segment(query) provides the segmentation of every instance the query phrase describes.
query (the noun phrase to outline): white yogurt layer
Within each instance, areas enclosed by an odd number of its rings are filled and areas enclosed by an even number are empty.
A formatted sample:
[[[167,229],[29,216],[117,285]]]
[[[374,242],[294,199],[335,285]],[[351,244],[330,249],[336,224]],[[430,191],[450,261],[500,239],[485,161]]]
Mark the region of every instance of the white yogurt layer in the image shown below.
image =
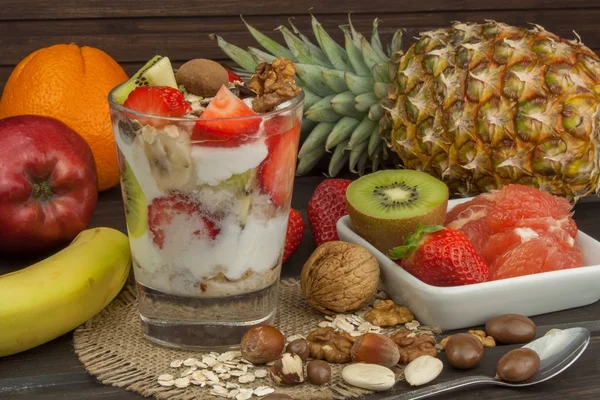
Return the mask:
[[[268,156],[268,150],[264,140],[258,140],[255,142],[231,148],[227,148],[200,146],[196,145],[192,146],[191,155],[196,168],[197,178],[197,184],[202,184],[215,185],[222,181],[227,179],[236,174],[240,174],[257,167]]]
[[[130,238],[132,253],[141,269],[135,269],[136,280],[145,285],[168,293],[182,295],[199,295],[198,283],[214,277],[221,273],[229,280],[239,280],[249,270],[256,274],[264,273],[276,265],[281,255],[285,239],[288,219],[285,215],[267,219],[261,218],[250,214],[243,229],[238,223],[236,215],[230,215],[219,224],[221,231],[215,239],[211,239],[204,233],[198,237],[199,221],[178,215],[171,225],[165,229],[165,240],[162,250],[155,246],[150,235],[144,235],[138,238]],[[261,287],[266,287],[273,282],[263,282]]]

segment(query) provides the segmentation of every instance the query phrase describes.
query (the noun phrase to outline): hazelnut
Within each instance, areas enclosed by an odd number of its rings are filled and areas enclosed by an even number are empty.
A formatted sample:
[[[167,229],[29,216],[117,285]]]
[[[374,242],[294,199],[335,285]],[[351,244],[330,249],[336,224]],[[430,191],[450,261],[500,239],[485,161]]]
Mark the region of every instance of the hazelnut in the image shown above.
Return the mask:
[[[354,362],[362,362],[370,364],[378,364],[390,368],[397,364],[400,358],[400,355],[398,347],[392,339],[386,336],[374,333],[366,333],[358,338],[358,339],[351,348],[351,357]]]
[[[277,384],[290,386],[299,384],[304,382],[303,360],[298,355],[289,353],[284,353],[270,368],[270,374],[273,381]]]
[[[303,339],[296,339],[288,344],[286,348],[286,352],[296,354],[304,361],[306,361],[310,355],[310,348],[307,340]]]
[[[241,352],[243,358],[255,364],[263,364],[275,360],[282,352],[285,345],[284,335],[275,327],[267,325],[260,325],[252,328],[245,333],[241,341]]]
[[[307,375],[310,382],[316,385],[322,385],[328,382],[331,378],[332,371],[330,366],[327,362],[320,360],[312,360],[307,365]]]
[[[188,92],[198,96],[207,97],[213,97],[223,85],[227,85],[229,81],[227,70],[217,62],[206,59],[194,59],[185,63],[178,69],[175,77],[178,84],[183,85]]]

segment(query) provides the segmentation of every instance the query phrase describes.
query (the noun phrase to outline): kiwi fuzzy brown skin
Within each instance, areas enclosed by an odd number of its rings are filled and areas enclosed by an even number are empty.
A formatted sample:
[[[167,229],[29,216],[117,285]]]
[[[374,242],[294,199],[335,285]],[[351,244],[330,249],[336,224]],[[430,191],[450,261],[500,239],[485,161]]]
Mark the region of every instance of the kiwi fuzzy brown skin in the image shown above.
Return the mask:
[[[388,257],[391,249],[404,244],[406,237],[415,232],[419,224],[424,225],[443,225],[447,209],[448,197],[447,199],[434,208],[423,214],[409,218],[397,219],[383,219],[370,216],[364,214],[352,206],[348,200],[346,200],[348,212],[353,226],[353,230]]]
[[[229,80],[228,74],[225,68],[218,63],[214,61],[206,59],[194,59],[183,64],[177,71],[175,76],[178,84],[183,85],[188,92],[198,96],[207,97],[214,97],[221,87],[228,84]]]

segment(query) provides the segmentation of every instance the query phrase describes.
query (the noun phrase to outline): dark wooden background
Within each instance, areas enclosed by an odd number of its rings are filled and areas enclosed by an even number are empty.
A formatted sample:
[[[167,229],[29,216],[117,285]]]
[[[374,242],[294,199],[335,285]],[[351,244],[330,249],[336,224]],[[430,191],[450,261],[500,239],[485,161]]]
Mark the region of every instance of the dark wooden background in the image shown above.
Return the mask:
[[[565,37],[574,38],[573,29],[581,36],[584,43],[594,50],[600,53],[600,1],[596,0],[335,0],[310,1],[286,0],[266,1],[216,0],[0,0],[0,91],[14,66],[22,59],[36,49],[58,43],[73,43],[101,48],[120,62],[128,73],[132,74],[146,61],[156,54],[170,56],[175,66],[192,58],[227,59],[208,34],[218,33],[228,40],[241,46],[255,44],[238,15],[243,14],[247,21],[265,33],[287,22],[287,17],[294,17],[295,25],[306,34],[310,33],[309,7],[314,7],[313,12],[336,39],[341,40],[342,34],[337,27],[347,22],[347,12],[352,11],[354,24],[365,34],[370,33],[372,20],[377,16],[383,20],[380,29],[384,42],[399,27],[407,28],[407,38],[429,29],[448,25],[453,21],[481,21],[492,19],[524,27],[529,22],[542,25],[548,30]],[[281,35],[272,31],[271,36],[280,41]]]

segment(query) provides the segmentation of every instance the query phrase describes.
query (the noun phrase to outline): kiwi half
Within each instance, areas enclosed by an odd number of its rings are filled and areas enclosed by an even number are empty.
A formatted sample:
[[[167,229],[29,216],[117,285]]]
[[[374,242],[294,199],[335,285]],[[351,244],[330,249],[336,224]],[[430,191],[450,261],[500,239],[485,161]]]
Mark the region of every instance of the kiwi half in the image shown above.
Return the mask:
[[[352,182],[347,188],[346,197],[348,211],[354,231],[387,256],[392,248],[403,245],[406,237],[414,232],[419,224],[426,225],[442,225],[446,214],[449,192],[447,186],[443,182],[424,172],[398,169],[399,170],[385,170],[366,175]]]
[[[144,234],[148,227],[148,223],[146,205],[146,198],[136,178],[126,161],[123,162],[124,171],[122,171],[121,180],[121,186],[123,194],[124,203],[127,226],[130,237],[137,238]]]
[[[123,104],[129,95],[136,87],[145,86],[167,86],[175,88],[178,88],[172,66],[168,57],[157,55],[150,60],[127,81],[123,84],[114,92],[113,97],[119,104]]]

